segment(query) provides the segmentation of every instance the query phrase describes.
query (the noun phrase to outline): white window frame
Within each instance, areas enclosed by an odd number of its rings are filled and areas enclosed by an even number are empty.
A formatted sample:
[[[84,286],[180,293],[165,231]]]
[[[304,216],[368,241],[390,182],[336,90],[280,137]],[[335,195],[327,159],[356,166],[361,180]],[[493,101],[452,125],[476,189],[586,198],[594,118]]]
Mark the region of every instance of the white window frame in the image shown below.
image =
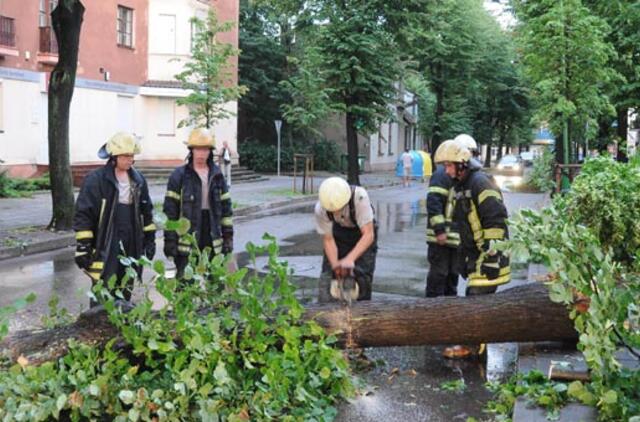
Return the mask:
[[[134,25],[134,9],[121,5],[117,5],[117,12],[116,26],[117,38],[117,45],[121,47],[130,48],[134,49],[134,33],[133,29]]]

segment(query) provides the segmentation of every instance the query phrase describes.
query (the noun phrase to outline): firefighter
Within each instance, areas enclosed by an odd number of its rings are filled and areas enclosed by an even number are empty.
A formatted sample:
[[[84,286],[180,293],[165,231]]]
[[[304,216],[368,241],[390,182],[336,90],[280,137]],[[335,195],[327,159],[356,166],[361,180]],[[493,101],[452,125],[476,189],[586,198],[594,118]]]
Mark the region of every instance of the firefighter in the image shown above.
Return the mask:
[[[322,270],[319,285],[319,302],[330,302],[331,298],[343,300],[348,299],[371,300],[373,278],[377,248],[377,233],[373,207],[365,189],[358,186],[351,186],[341,177],[331,177],[323,181],[319,189],[319,200],[316,204],[314,213],[317,232],[323,237],[323,248],[324,252]]]
[[[109,160],[104,166],[93,171],[86,176],[76,202],[73,227],[77,243],[75,258],[77,265],[88,274],[94,284],[99,280],[108,281],[114,274],[119,281],[125,276],[126,267],[119,260],[118,255],[139,258],[144,255],[151,260],[155,254],[155,226],[152,219],[153,206],[150,198],[146,181],[142,174],[132,167],[134,162],[134,155],[140,153],[140,147],[132,135],[119,131],[99,149],[98,157]],[[129,280],[123,291],[124,299],[130,300],[134,280]],[[142,273],[142,268],[137,266],[138,278]],[[97,302],[91,299],[90,306],[96,306]]]
[[[453,180],[446,172],[444,166],[440,163],[431,178],[427,196],[427,235],[429,270],[426,285],[426,297],[451,296],[457,296],[458,273],[457,262],[458,247],[460,243],[460,237],[453,223],[453,213],[455,202],[455,192],[453,188]]]
[[[474,138],[467,134],[458,134],[454,139],[457,143],[468,149],[471,153],[473,159],[479,159],[479,155],[480,155],[478,146]]]
[[[509,282],[511,276],[508,256],[492,247],[492,242],[508,239],[507,221],[508,215],[501,192],[491,177],[482,171],[479,163],[473,158],[470,150],[461,143],[454,141],[445,141],[439,146],[435,156],[435,161],[444,165],[446,173],[454,179],[455,199],[454,220],[459,230],[460,238],[459,258],[460,274],[468,280],[466,292],[467,296],[495,293],[498,286]],[[456,357],[463,357],[476,352],[482,352],[483,347],[478,348],[463,346],[456,346],[445,350],[445,356]]]
[[[215,143],[214,138],[208,129],[197,128],[192,131],[186,143],[189,151],[185,164],[174,170],[169,179],[163,209],[169,219],[174,220],[184,217],[190,221],[190,233],[194,233],[200,250],[210,246],[214,255],[231,253],[233,249],[233,230],[231,197],[227,185],[219,167],[213,162]],[[164,253],[169,258],[173,258],[176,265],[178,280],[183,277],[192,245],[185,239],[180,239],[175,231],[165,230],[164,241]]]

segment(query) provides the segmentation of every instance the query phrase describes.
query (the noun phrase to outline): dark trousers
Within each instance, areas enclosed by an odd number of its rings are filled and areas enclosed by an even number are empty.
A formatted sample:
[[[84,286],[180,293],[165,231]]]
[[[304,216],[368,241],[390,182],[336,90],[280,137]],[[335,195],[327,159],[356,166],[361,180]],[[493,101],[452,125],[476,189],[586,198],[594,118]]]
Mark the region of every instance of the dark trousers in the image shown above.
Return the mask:
[[[434,243],[428,243],[428,261],[430,265],[426,285],[426,297],[453,296],[457,296],[457,287],[459,274],[457,268],[457,249],[452,247],[441,245]]]
[[[120,256],[124,256],[136,258],[140,258],[140,252],[136,250],[134,223],[134,209],[133,205],[125,204],[117,204],[115,212],[114,221],[115,226],[108,254],[105,260],[105,265],[102,274],[102,279],[107,287],[110,278],[115,275],[116,279],[116,289],[121,291],[125,300],[130,301],[134,284],[134,279],[129,279],[124,287],[119,284],[126,274],[127,267],[120,262]],[[142,268],[136,267],[139,278],[142,274]],[[97,302],[90,300],[90,307],[97,306]],[[109,290],[113,296],[115,290]]]
[[[359,290],[358,301],[363,300],[371,300],[372,292],[373,275],[375,270],[375,263],[377,252],[377,225],[374,221],[374,242],[355,262],[354,276]],[[356,227],[352,228],[343,227],[334,222],[333,225],[333,235],[338,251],[338,259],[344,258],[355,246],[362,236],[360,229]],[[329,302],[333,300],[330,294],[331,279],[333,278],[333,272],[326,254],[323,255],[322,273],[319,282],[319,295],[318,299],[320,303]]]
[[[208,246],[211,247],[213,242],[211,234],[210,211],[208,210],[202,210],[201,215],[201,222],[199,231],[196,234],[199,249],[201,250]],[[176,279],[182,279],[184,274],[184,270],[188,262],[188,255],[181,255],[180,253],[175,257],[174,261],[176,265]]]

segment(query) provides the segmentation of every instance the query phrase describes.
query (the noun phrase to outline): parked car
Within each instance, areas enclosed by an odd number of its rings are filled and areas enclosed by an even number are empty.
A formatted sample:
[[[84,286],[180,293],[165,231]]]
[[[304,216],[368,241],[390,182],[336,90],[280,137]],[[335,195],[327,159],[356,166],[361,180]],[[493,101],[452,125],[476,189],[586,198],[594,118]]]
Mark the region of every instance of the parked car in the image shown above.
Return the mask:
[[[499,173],[504,174],[509,174],[522,175],[524,168],[524,164],[519,156],[513,155],[504,155],[499,161],[496,167]]]
[[[533,152],[531,151],[527,151],[520,153],[520,156],[524,165],[528,167],[533,165],[533,161],[535,157]]]

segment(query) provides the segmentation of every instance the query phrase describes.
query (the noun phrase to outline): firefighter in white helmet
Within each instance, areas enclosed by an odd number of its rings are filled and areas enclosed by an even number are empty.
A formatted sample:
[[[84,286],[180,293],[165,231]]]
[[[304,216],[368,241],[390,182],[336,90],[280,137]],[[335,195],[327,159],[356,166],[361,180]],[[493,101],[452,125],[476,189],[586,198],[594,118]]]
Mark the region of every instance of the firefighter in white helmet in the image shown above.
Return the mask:
[[[210,247],[213,255],[230,254],[233,249],[233,230],[231,197],[225,180],[220,169],[214,162],[215,139],[209,129],[197,128],[192,131],[186,143],[189,150],[185,164],[174,170],[169,179],[163,207],[163,211],[169,219],[176,220],[183,217],[190,221],[189,233],[194,233],[200,250]],[[166,257],[173,258],[177,268],[177,279],[182,279],[193,247],[187,239],[180,238],[175,231],[164,230],[164,252]]]
[[[461,141],[444,141],[438,148],[435,155],[435,161],[444,165],[447,174],[454,179],[455,198],[454,221],[459,231],[460,237],[459,258],[460,274],[468,280],[466,296],[494,293],[498,286],[509,282],[511,276],[508,256],[493,247],[493,242],[508,239],[507,221],[508,215],[501,192],[492,178],[481,170],[480,164],[473,158],[470,150]],[[462,357],[478,349],[462,346],[445,349],[445,356]]]
[[[75,259],[77,265],[87,273],[94,284],[101,279],[106,283],[114,275],[120,283],[125,277],[126,268],[118,258],[119,254],[138,259],[144,254],[151,260],[155,253],[155,226],[152,219],[153,205],[150,198],[146,181],[142,174],[133,168],[134,155],[140,153],[140,147],[132,135],[122,132],[114,134],[99,150],[98,157],[108,160],[106,164],[88,174],[85,178],[76,202],[73,227],[77,243]],[[130,300],[134,280],[130,279],[121,287],[125,300]],[[137,267],[138,277],[141,278],[142,268]],[[89,305],[94,306],[98,303],[92,299]]]
[[[458,135],[453,140],[460,145],[466,148],[471,152],[473,157],[475,157],[479,154],[477,142],[475,140],[472,136],[463,133]]]
[[[317,232],[323,237],[324,256],[319,288],[319,302],[329,302],[331,298],[343,300],[370,300],[372,295],[372,287],[377,249],[377,233],[373,207],[365,189],[358,186],[351,186],[341,177],[332,177],[323,181],[319,189],[319,200],[316,204],[314,213]]]

